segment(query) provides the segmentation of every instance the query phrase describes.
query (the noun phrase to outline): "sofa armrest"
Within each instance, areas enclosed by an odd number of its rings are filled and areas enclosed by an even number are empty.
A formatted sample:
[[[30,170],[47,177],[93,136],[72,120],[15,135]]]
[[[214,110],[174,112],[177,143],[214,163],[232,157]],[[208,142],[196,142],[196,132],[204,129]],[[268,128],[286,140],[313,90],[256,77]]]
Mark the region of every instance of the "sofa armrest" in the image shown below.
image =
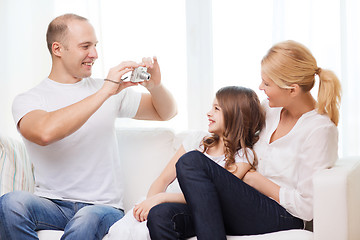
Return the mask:
[[[25,147],[24,143],[20,140],[12,138],[7,136],[1,135],[0,131],[0,196],[6,193],[13,191],[20,190],[32,192],[34,191],[34,185],[35,187],[32,165],[28,157]]]
[[[334,168],[323,170],[314,177],[314,240],[320,240],[334,239],[341,240],[350,240],[357,239],[360,235],[360,165],[360,157],[349,157],[338,160]]]

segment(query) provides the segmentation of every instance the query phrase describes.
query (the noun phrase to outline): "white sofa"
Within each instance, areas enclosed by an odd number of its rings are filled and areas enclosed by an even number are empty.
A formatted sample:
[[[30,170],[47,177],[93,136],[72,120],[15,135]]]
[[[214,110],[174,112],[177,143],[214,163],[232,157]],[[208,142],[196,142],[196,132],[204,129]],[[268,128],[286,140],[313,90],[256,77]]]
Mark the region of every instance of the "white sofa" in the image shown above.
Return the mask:
[[[227,236],[231,240],[331,240],[351,240],[360,239],[360,156],[341,159],[337,162],[336,166],[331,169],[324,170],[315,176],[314,181],[314,224],[313,231],[303,230],[293,230],[253,236]],[[148,189],[153,180],[158,176],[165,165],[175,152],[188,132],[176,133],[172,129],[157,128],[155,129],[117,129],[119,151],[121,156],[125,183],[125,210],[130,209],[138,199],[146,195]],[[24,148],[21,142],[1,136],[0,140],[1,194],[14,190],[23,190],[32,191],[34,183],[30,165]],[[44,230],[37,232],[40,240],[59,240],[63,231]],[[103,240],[109,239],[105,236]]]

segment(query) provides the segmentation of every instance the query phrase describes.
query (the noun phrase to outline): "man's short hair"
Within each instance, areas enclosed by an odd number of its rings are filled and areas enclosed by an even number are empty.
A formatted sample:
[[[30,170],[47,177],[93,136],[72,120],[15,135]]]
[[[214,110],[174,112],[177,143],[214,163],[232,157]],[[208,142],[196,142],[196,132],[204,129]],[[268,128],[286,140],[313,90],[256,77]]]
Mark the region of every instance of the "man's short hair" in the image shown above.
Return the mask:
[[[52,53],[52,44],[55,42],[59,42],[63,44],[66,44],[66,36],[68,32],[68,21],[73,20],[88,21],[88,19],[78,15],[70,13],[69,13],[57,17],[53,20],[49,24],[46,36],[47,46],[50,52],[51,55]]]

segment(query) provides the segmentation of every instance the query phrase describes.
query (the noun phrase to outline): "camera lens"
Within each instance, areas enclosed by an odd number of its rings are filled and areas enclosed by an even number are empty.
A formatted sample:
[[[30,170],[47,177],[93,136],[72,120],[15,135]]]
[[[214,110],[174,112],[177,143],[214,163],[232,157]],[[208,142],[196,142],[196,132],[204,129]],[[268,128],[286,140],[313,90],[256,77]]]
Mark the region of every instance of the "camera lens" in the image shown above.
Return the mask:
[[[150,74],[146,72],[143,72],[139,75],[140,79],[149,80],[151,76]]]

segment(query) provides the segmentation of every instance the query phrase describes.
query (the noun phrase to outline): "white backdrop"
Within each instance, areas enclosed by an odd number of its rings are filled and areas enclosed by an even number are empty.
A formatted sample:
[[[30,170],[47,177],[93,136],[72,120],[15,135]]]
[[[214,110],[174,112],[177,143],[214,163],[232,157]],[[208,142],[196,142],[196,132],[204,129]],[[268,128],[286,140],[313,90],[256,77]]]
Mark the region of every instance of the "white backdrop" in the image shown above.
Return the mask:
[[[359,93],[360,65],[360,16],[360,3],[356,0],[252,0],[151,0],[39,0],[35,1],[17,0],[0,0],[0,47],[1,51],[0,66],[0,133],[18,136],[11,116],[11,104],[14,97],[38,83],[50,73],[50,56],[46,47],[45,36],[48,23],[55,17],[61,14],[71,12],[87,17],[95,27],[99,42],[98,48],[99,54],[93,73],[93,77],[105,77],[109,68],[125,60],[141,61],[141,57],[154,55],[158,57],[162,72],[163,82],[176,97],[179,107],[179,114],[172,121],[157,123],[148,121],[122,120],[116,123],[122,126],[156,127],[161,126],[174,128],[178,131],[189,129],[207,129],[206,114],[216,90],[224,85],[243,85],[255,89],[261,98],[265,96],[257,90],[260,80],[260,61],[270,47],[276,42],[291,39],[301,42],[310,48],[317,60],[320,67],[333,69],[341,80],[343,91],[340,125],[340,156],[360,155],[360,97]]]

